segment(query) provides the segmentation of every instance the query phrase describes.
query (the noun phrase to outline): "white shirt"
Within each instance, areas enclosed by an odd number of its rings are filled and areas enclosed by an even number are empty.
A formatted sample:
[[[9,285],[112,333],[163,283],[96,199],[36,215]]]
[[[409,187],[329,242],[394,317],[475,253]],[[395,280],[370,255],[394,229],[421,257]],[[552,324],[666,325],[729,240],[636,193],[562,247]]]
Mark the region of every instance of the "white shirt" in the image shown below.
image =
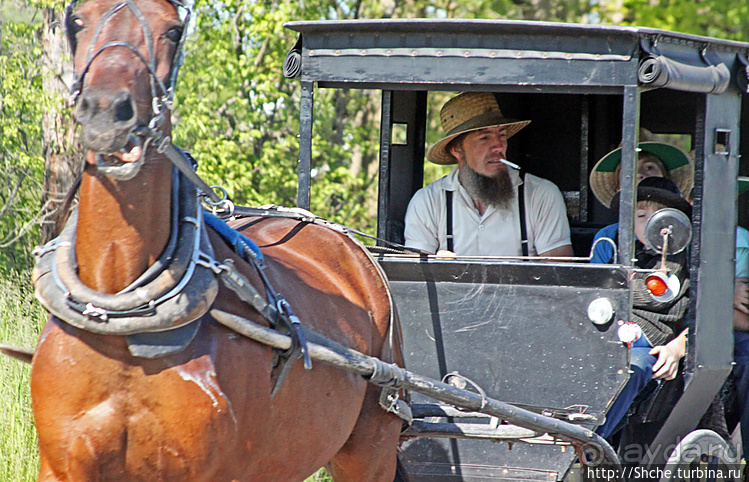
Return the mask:
[[[466,190],[458,181],[457,166],[451,173],[416,192],[409,204],[405,218],[405,245],[434,253],[441,249],[447,249],[447,219],[445,190],[453,191],[453,251],[459,255],[490,256],[522,256],[519,216],[517,197],[517,188],[523,181],[515,170],[508,170],[516,194],[511,203],[509,210],[501,210],[489,205],[483,216],[479,214]],[[566,214],[566,208],[562,194],[554,183],[526,173],[524,190],[525,195],[526,225],[530,256],[536,255],[571,243],[569,225]]]

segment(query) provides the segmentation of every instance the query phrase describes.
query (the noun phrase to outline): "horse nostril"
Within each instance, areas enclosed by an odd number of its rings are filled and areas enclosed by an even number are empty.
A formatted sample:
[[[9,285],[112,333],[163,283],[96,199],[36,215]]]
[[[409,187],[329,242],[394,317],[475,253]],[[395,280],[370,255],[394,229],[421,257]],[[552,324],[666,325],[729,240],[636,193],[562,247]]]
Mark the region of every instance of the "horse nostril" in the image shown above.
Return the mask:
[[[79,100],[77,105],[75,114],[78,121],[83,122],[91,116],[91,104],[88,100],[86,96],[80,96]]]
[[[125,94],[124,96],[119,98],[115,100],[114,105],[114,122],[123,122],[130,121],[135,115],[132,103],[132,100],[129,94]]]

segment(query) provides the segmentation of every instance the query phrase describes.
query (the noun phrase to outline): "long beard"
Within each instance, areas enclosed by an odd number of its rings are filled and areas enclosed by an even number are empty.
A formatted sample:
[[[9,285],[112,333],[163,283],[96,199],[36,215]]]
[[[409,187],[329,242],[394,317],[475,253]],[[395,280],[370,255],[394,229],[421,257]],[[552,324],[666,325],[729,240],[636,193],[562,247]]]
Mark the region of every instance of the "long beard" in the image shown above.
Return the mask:
[[[463,186],[472,198],[482,201],[500,210],[509,210],[515,194],[511,179],[506,169],[499,172],[496,176],[492,177],[482,175],[472,169],[466,164],[458,173],[459,181]]]

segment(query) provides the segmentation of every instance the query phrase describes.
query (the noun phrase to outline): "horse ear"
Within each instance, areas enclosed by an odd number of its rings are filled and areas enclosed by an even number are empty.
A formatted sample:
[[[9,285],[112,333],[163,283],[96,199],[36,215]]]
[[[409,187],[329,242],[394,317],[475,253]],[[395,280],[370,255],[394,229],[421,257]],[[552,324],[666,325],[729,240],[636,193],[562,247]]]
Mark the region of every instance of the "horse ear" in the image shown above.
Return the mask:
[[[73,22],[73,13],[75,5],[77,2],[77,0],[72,0],[67,6],[65,12],[65,16],[64,23],[66,35],[68,41],[71,49],[71,53],[75,56],[76,46],[77,48],[76,32],[77,26]]]

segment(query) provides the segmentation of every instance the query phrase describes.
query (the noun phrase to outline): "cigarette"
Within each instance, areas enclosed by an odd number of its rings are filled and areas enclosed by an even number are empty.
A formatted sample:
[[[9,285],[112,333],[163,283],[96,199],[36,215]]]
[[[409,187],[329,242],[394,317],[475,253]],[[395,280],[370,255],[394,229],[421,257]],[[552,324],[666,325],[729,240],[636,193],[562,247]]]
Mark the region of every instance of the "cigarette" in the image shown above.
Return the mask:
[[[499,161],[516,170],[520,170],[521,169],[519,165],[516,164],[505,159],[499,159]]]

